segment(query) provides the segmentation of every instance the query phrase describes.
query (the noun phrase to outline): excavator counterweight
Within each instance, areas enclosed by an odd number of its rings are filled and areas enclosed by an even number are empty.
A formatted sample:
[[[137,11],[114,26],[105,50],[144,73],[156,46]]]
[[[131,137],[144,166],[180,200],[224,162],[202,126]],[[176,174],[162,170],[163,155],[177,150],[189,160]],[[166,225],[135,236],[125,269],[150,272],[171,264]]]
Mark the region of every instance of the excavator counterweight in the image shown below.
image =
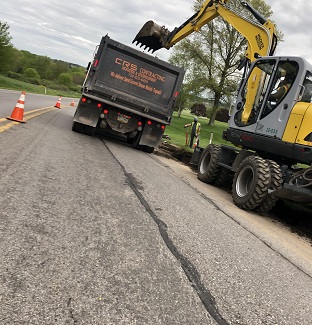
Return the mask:
[[[159,49],[164,47],[162,43],[162,41],[168,31],[163,27],[155,23],[151,20],[148,20],[143,26],[132,42],[141,47],[145,46],[144,50],[145,49],[151,50],[153,52],[159,50]]]

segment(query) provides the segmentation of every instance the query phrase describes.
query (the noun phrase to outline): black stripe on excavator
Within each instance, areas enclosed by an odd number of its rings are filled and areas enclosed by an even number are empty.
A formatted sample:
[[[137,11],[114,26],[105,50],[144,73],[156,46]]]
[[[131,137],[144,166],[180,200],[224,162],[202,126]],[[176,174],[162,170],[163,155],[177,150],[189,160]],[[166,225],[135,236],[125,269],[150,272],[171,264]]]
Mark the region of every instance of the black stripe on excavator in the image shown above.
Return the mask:
[[[277,138],[265,136],[260,134],[256,134],[230,128],[223,132],[223,138],[233,144],[245,149],[255,151],[262,157],[266,159],[271,159],[275,161],[280,164],[291,164],[299,163],[311,165],[312,161],[312,147],[292,143],[283,141]]]

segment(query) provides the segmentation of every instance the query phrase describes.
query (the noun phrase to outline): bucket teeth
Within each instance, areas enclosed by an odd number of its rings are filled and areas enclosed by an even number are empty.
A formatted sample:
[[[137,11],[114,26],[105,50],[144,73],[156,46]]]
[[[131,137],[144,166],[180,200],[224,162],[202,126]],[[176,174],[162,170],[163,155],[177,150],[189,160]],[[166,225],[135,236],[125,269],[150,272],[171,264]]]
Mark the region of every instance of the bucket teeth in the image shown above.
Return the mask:
[[[152,51],[153,52],[163,47],[163,46],[160,40],[162,36],[162,27],[156,24],[152,21],[147,21],[143,26],[138,33],[132,42],[139,46],[140,46],[141,49],[144,45],[145,46],[144,50],[148,49],[148,51]]]

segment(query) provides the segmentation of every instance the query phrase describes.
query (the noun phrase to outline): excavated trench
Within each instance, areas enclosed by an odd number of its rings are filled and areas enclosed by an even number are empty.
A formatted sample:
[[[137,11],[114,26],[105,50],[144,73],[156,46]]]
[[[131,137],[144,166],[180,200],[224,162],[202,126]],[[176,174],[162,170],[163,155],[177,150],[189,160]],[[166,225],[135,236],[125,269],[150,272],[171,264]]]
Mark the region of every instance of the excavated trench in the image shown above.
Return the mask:
[[[285,200],[278,200],[274,208],[270,212],[266,214],[269,217],[278,220],[289,227],[291,231],[301,236],[306,238],[310,241],[312,247],[312,206],[304,206],[292,203]],[[161,155],[171,159],[175,159],[188,166],[193,170],[197,172],[197,165],[192,164],[192,153],[172,144],[164,142],[159,146],[159,149],[155,150],[155,154]],[[231,192],[231,184],[228,184],[228,186],[223,188],[226,191]]]

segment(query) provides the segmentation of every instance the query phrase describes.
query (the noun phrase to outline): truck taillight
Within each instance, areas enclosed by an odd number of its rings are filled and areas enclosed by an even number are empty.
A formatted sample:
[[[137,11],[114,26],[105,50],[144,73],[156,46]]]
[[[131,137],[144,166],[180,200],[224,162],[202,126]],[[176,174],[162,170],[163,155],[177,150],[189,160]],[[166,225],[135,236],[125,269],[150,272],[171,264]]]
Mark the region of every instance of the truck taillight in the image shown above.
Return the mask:
[[[152,121],[148,120],[147,123],[147,125],[151,125],[152,123]]]
[[[96,67],[97,66],[99,61],[97,60],[95,60],[93,65]]]
[[[174,94],[174,98],[177,98],[179,94],[179,92],[177,90]]]
[[[138,123],[138,126],[142,126],[142,122],[140,120]]]
[[[104,109],[103,112],[106,116],[107,115],[109,111],[106,109]]]
[[[82,102],[86,102],[87,99],[84,97],[82,97],[81,100]]]
[[[103,107],[102,106],[102,103],[98,103],[97,106],[99,108]]]
[[[162,125],[161,128],[163,130],[165,130],[165,125]]]

